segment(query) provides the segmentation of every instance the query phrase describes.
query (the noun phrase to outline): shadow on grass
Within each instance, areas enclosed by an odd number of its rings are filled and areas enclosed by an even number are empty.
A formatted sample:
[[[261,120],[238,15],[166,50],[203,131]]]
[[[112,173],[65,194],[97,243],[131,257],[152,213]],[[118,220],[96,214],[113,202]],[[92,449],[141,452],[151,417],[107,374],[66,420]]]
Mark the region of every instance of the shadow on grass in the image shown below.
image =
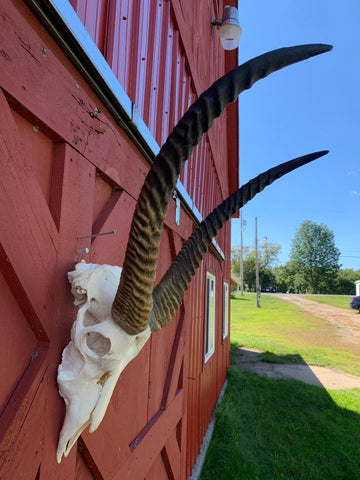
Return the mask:
[[[257,362],[259,361],[267,363],[278,364],[293,364],[306,365],[306,363],[303,359],[301,355],[297,354],[290,354],[280,355],[267,351],[263,353],[259,353],[242,348],[235,343],[231,343],[231,365],[237,365],[239,361]]]
[[[231,367],[228,376],[228,385],[222,401],[217,407],[214,433],[209,447],[201,476],[201,480],[232,480],[236,479],[249,480],[272,480],[283,479],[310,480],[360,479],[360,415],[354,411],[339,407],[325,389],[294,380],[269,378]],[[336,393],[347,397],[345,403],[352,405],[360,412],[359,403],[360,399],[359,390]]]
[[[230,343],[230,365],[232,366],[236,366],[237,364],[238,359],[241,354],[240,348],[236,344],[232,343]]]
[[[248,297],[240,296],[242,295],[232,294],[231,296],[231,300],[234,301],[246,302],[250,302],[252,299],[247,296]]]
[[[302,355],[296,354],[292,354],[278,355],[268,351],[267,351],[260,355],[261,356],[260,360],[263,362],[278,364],[299,364],[306,365],[306,363],[301,356]]]

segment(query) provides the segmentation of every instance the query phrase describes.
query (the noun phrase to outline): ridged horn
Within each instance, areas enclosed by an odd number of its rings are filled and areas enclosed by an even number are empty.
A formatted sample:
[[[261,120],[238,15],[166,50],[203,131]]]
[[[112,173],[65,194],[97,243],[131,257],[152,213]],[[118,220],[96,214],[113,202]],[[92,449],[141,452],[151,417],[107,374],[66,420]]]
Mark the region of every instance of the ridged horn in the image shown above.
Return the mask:
[[[200,97],[189,109],[175,127],[160,151],[147,175],[136,205],[129,236],[122,273],[117,293],[112,306],[112,316],[115,322],[130,335],[135,335],[147,328],[152,308],[152,294],[161,234],[168,205],[178,177],[183,169],[185,161],[189,158],[193,149],[199,142],[202,136],[211,126],[214,119],[220,116],[226,106],[235,100],[240,93],[249,88],[258,80],[284,67],[331,50],[332,46],[320,44],[312,44],[278,49],[255,58],[236,68],[217,81],[207,90]]]
[[[294,170],[316,159],[326,155],[329,151],[320,151],[303,156],[281,164],[262,173],[237,190],[212,211],[198,226],[186,242],[164,276],[155,288],[153,294],[153,308],[150,320],[150,327],[152,331],[162,328],[170,321],[180,306],[185,292],[213,238],[229,219],[252,198],[277,179]]]

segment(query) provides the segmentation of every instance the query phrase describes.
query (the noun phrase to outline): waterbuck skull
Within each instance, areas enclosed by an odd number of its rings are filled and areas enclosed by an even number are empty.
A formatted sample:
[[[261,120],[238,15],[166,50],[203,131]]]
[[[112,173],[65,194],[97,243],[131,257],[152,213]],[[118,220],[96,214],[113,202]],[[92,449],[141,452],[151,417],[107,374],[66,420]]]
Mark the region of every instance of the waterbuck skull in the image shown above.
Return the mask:
[[[73,272],[69,272],[68,276],[71,283],[75,306],[79,305],[77,318],[72,328],[70,342],[63,352],[62,361],[58,369],[59,394],[64,398],[66,406],[66,416],[60,435],[57,453],[57,461],[60,462],[63,454],[66,456],[84,429],[90,424],[90,432],[94,431],[101,423],[119,376],[128,363],[137,355],[150,336],[150,327],[137,335],[130,335],[123,331],[113,320],[111,314],[111,309],[119,282],[122,268],[115,266],[78,263]]]
[[[164,276],[154,290],[155,271],[164,219],[177,180],[194,147],[227,105],[235,100],[242,91],[249,88],[258,80],[277,70],[331,49],[329,45],[304,45],[276,50],[255,58],[236,68],[214,83],[188,110],[171,133],[152,165],[139,195],[130,230],[123,268],[117,267],[81,264],[76,265],[75,271],[68,274],[76,304],[80,306],[76,321],[72,327],[70,344],[64,349],[62,361],[58,370],[59,391],[66,403],[66,414],[58,445],[57,461],[68,454],[71,448],[88,424],[93,432],[102,420],[119,376],[124,368],[139,352],[154,331],[166,326],[180,306],[184,294],[210,243],[222,226],[245,204],[268,185],[285,174],[327,153],[323,151],[307,155],[279,165],[259,175],[231,195],[212,211],[193,232]]]

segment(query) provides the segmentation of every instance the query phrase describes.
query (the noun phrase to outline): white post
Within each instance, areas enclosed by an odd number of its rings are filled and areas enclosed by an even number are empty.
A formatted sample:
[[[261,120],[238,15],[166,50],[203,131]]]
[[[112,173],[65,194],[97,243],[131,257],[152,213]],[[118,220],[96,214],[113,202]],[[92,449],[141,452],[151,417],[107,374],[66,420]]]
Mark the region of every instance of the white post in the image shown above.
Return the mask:
[[[261,304],[260,292],[259,277],[258,255],[258,247],[257,228],[257,217],[255,217],[255,252],[256,272],[256,291],[257,303],[257,307],[260,308]]]
[[[240,257],[240,291],[241,295],[244,295],[243,282],[243,224],[242,213],[240,209],[240,220],[241,230],[241,234]]]

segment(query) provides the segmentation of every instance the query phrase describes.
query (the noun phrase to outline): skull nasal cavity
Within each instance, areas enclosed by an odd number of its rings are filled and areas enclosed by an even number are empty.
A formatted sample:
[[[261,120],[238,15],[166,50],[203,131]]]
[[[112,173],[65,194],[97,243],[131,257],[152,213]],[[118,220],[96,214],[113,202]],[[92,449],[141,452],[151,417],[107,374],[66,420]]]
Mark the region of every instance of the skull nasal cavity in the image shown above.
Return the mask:
[[[87,345],[93,352],[100,356],[102,356],[110,352],[111,344],[110,340],[98,332],[89,332],[86,339]]]

